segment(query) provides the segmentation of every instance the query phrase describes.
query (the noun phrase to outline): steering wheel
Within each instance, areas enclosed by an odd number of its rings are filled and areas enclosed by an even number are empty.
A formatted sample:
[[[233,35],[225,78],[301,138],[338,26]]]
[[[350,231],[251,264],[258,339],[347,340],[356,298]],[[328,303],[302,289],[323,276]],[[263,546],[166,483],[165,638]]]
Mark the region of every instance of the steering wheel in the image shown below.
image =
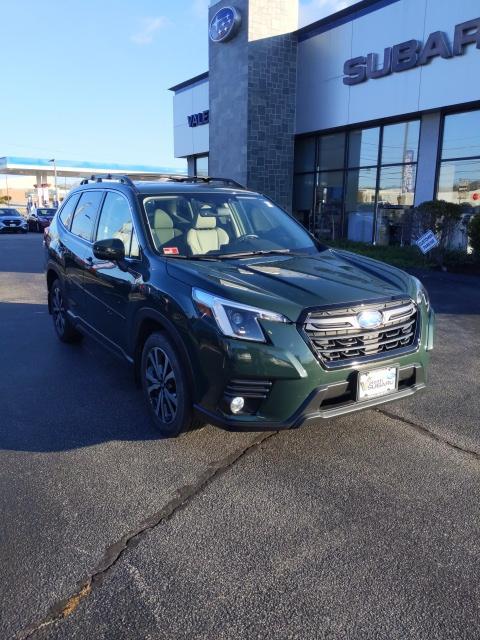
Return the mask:
[[[244,234],[235,239],[235,242],[241,242],[247,240],[255,239],[259,239],[259,236],[255,234]]]

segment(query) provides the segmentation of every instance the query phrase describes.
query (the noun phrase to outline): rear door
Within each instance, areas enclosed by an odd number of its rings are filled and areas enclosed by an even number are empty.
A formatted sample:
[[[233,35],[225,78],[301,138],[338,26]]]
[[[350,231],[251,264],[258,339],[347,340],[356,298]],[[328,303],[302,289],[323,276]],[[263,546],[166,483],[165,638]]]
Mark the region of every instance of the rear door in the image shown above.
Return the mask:
[[[141,269],[140,252],[134,226],[132,212],[129,201],[121,192],[108,190],[99,217],[94,240],[102,240],[115,238],[123,241],[125,251],[127,271],[120,269],[117,264],[98,260],[93,255],[93,250],[89,258],[90,266],[85,276],[85,283],[87,315],[86,320],[105,338],[123,351],[127,350],[127,329],[128,307],[134,296],[141,277],[137,269]]]
[[[69,309],[75,316],[85,319],[86,312],[84,286],[85,271],[90,265],[88,259],[92,252],[91,245],[97,216],[104,194],[101,190],[88,190],[81,194],[73,212],[62,210],[60,217],[64,226],[70,231],[62,233],[59,253],[63,261],[65,277],[65,287]]]

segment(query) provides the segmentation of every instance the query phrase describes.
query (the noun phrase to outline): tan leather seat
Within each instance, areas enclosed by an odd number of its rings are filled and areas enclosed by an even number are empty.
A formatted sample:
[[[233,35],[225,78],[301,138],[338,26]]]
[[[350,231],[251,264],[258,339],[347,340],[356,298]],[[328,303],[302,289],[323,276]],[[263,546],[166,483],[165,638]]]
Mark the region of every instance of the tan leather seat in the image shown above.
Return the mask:
[[[172,219],[163,209],[156,209],[153,216],[152,232],[156,246],[159,247],[169,242],[175,238],[181,235],[181,231],[174,228]]]
[[[217,227],[216,217],[212,216],[204,216],[198,215],[194,227],[187,232],[187,244],[193,254],[198,254],[203,255],[211,251],[219,251],[221,247],[229,243],[229,235],[222,229]]]

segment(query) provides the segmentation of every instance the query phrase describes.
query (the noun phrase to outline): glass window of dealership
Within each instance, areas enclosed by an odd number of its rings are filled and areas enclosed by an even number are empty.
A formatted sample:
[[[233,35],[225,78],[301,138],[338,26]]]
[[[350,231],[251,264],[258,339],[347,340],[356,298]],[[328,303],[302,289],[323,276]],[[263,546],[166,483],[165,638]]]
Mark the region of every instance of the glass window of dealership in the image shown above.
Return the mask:
[[[414,203],[421,121],[419,117],[380,125],[298,137],[296,141],[293,212],[295,216],[318,237],[327,240],[347,239],[352,241],[373,242],[380,245],[408,245],[418,236],[413,208]],[[463,205],[466,214],[480,213],[480,109],[444,114],[437,173],[436,198]]]

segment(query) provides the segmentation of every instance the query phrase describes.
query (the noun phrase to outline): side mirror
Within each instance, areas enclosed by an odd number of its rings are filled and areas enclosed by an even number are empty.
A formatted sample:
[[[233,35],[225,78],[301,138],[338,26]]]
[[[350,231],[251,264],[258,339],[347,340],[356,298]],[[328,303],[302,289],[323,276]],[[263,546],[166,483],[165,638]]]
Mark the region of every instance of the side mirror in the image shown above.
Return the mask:
[[[94,243],[93,248],[93,253],[96,258],[100,260],[115,262],[119,264],[120,268],[122,267],[125,259],[125,248],[123,242],[117,238],[101,240]]]

